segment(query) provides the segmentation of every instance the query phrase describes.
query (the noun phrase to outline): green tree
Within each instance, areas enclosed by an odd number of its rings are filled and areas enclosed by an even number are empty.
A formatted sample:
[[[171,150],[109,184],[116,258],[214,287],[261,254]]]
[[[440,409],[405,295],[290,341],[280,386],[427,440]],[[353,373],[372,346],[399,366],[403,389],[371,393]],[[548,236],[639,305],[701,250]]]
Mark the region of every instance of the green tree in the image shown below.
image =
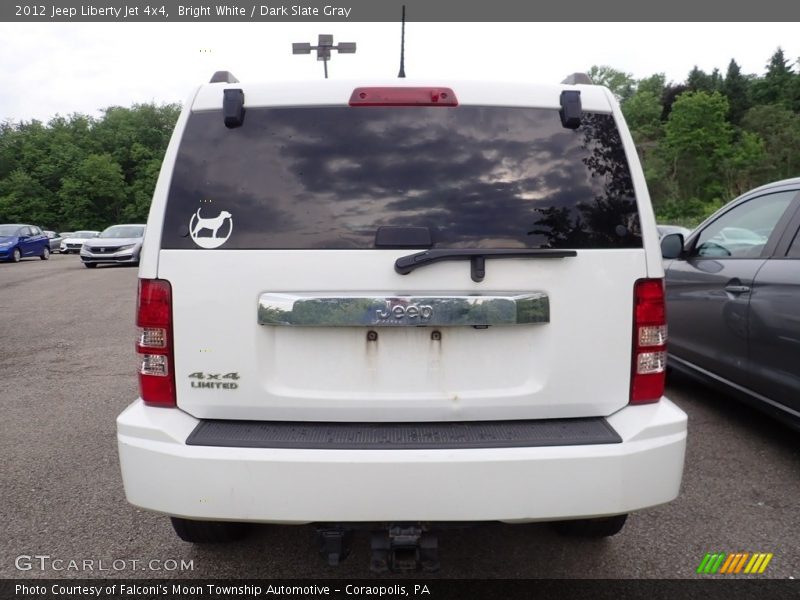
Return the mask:
[[[135,176],[139,161],[155,157],[162,158],[180,111],[179,105],[136,104],[132,108],[110,107],[104,110],[104,117],[95,129],[95,135],[103,152],[110,153],[121,167],[126,180],[130,183]]]
[[[639,80],[636,87],[636,92],[648,92],[661,99],[663,96],[666,85],[666,77],[664,73],[658,73],[646,78]]]
[[[622,105],[622,111],[637,143],[644,143],[658,139],[663,135],[663,129],[661,120],[662,106],[659,97],[652,92],[639,90]]]
[[[152,157],[141,161],[137,167],[134,178],[129,187],[129,200],[122,211],[123,219],[130,222],[142,222],[146,220],[157,180],[161,166],[161,157]]]
[[[146,219],[162,159],[180,112],[180,106],[172,104],[159,106],[152,104],[138,104],[131,108],[111,107],[105,110],[104,119],[97,125],[95,133],[101,148],[113,157],[120,166],[127,190],[128,201],[122,214],[128,221],[141,221]]]
[[[780,104],[792,109],[795,75],[784,54],[783,50],[779,47],[770,59],[764,77],[756,81],[753,86],[753,98],[756,104]]]
[[[687,92],[680,95],[675,101],[668,121],[665,126],[665,139],[661,149],[666,163],[671,165],[671,177],[681,198],[696,198],[702,201],[709,201],[724,195],[726,189],[722,183],[725,166],[732,152],[733,131],[726,119],[729,107],[726,98],[719,93]]]
[[[39,121],[0,124],[0,221],[20,220],[58,229],[80,227],[101,228],[122,220],[141,221],[146,218],[162,159],[180,110],[178,105],[141,104],[128,108],[113,107],[106,109],[102,118],[95,119],[79,114],[53,117],[46,125]]]
[[[15,170],[19,167],[19,148],[21,144],[22,135],[17,126],[10,122],[0,123],[0,181],[7,177]]]
[[[633,94],[635,87],[635,80],[631,74],[628,74],[608,66],[599,66],[595,65],[590,68],[588,74],[592,79],[595,84],[606,86],[615,95],[617,99],[623,101],[628,98]]]
[[[46,189],[28,173],[21,169],[17,169],[0,181],[0,222],[20,222],[36,224],[45,227],[51,226],[55,222],[57,217],[54,205],[48,201],[48,194]]]
[[[621,108],[631,131],[644,167],[647,168],[648,164],[652,159],[652,153],[658,146],[659,141],[663,136],[663,124],[662,119],[663,109],[662,100],[666,83],[665,75],[661,73],[639,80],[636,86],[636,92],[622,104]]]
[[[689,91],[700,91],[710,93],[716,91],[719,84],[719,72],[715,68],[714,75],[709,75],[695,65],[689,74],[686,81],[686,85]]]
[[[15,127],[4,127],[0,133],[2,137],[0,144],[0,187],[0,221],[22,221],[49,227],[57,222],[57,207],[53,201],[52,191],[42,179],[42,172],[47,166],[50,159],[49,130],[40,122],[35,120]]]
[[[680,84],[674,84],[670,83],[664,87],[661,101],[663,108],[661,117],[662,121],[668,121],[674,103],[679,96],[685,92],[689,91],[688,85]]]
[[[728,99],[729,107],[728,119],[735,125],[739,125],[744,114],[751,107],[750,94],[750,81],[742,75],[740,66],[732,59],[729,64],[722,87],[722,91]]]
[[[110,154],[92,154],[84,159],[72,176],[65,178],[59,191],[59,195],[64,208],[63,215],[68,228],[88,228],[101,229],[111,224],[120,222],[124,213],[127,199],[125,182],[119,165]]]
[[[800,115],[783,106],[774,104],[763,106],[755,106],[746,113],[742,121],[742,126],[745,131],[756,135],[763,140],[765,151],[765,159],[762,166],[763,182],[773,179],[779,179],[797,176],[800,172]]]
[[[733,198],[764,182],[769,179],[764,177],[765,167],[768,163],[768,158],[764,142],[760,136],[754,133],[746,131],[739,131],[735,142],[732,146],[730,154],[724,164],[724,180],[726,192],[725,198]]]

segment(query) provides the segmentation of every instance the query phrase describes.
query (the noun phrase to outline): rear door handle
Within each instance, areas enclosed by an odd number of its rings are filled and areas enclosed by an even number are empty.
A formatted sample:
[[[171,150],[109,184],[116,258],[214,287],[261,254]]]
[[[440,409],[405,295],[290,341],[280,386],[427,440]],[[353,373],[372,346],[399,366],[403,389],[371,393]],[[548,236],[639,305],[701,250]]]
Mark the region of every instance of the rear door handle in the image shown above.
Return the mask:
[[[751,289],[750,286],[742,285],[728,285],[725,287],[725,291],[734,294],[741,294],[750,292]]]

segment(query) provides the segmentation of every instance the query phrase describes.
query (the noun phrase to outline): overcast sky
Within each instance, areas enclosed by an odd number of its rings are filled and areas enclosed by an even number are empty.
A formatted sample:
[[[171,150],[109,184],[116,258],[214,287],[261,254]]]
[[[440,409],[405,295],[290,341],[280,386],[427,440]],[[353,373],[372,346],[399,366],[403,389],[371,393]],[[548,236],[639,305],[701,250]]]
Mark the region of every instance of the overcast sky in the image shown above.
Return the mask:
[[[98,109],[113,105],[127,106],[145,102],[183,102],[194,85],[205,82],[215,70],[231,70],[241,81],[302,80],[323,78],[322,65],[311,56],[292,56],[291,42],[314,42],[318,33],[332,33],[337,41],[353,41],[359,45],[356,55],[335,56],[329,65],[331,78],[395,77],[398,71],[400,27],[398,23],[0,23],[0,53],[4,81],[0,90],[0,120],[46,120],[58,113],[65,115],[76,112],[98,116]],[[733,57],[746,73],[762,74],[769,57],[780,45],[792,63],[800,57],[800,37],[797,23],[513,23],[408,23],[406,28],[406,70],[408,77],[538,81],[557,82],[571,72],[585,70],[594,64],[611,66],[640,78],[662,71],[671,81],[682,82],[694,64],[708,72],[717,67],[724,73]]]

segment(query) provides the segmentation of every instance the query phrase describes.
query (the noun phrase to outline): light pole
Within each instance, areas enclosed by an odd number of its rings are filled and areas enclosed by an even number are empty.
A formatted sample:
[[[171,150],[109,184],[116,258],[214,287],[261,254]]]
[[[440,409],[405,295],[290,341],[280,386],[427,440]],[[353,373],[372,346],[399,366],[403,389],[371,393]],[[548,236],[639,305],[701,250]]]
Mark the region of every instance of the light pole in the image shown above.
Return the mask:
[[[331,57],[331,50],[337,50],[340,54],[344,53],[348,54],[356,52],[356,42],[349,43],[341,42],[337,45],[333,45],[333,35],[327,34],[318,34],[318,46],[313,46],[309,43],[293,43],[292,48],[293,54],[310,54],[312,49],[317,51],[317,61],[323,61],[324,67],[325,78],[328,78],[327,62]]]

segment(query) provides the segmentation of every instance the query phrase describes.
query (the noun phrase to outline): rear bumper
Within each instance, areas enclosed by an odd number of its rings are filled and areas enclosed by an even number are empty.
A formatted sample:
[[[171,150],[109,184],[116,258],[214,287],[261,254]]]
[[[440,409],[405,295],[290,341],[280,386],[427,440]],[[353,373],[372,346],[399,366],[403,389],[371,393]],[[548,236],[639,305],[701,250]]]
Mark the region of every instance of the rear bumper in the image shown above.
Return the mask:
[[[388,450],[335,450],[209,447],[185,445],[185,441],[199,421],[180,410],[147,407],[138,399],[117,418],[118,444],[123,480],[128,501],[142,508],[184,518],[284,523],[390,521],[535,521],[620,514],[668,502],[677,496],[682,475],[686,436],[686,415],[666,398],[656,404],[625,408],[606,419],[624,441],[618,444],[508,448]]]

